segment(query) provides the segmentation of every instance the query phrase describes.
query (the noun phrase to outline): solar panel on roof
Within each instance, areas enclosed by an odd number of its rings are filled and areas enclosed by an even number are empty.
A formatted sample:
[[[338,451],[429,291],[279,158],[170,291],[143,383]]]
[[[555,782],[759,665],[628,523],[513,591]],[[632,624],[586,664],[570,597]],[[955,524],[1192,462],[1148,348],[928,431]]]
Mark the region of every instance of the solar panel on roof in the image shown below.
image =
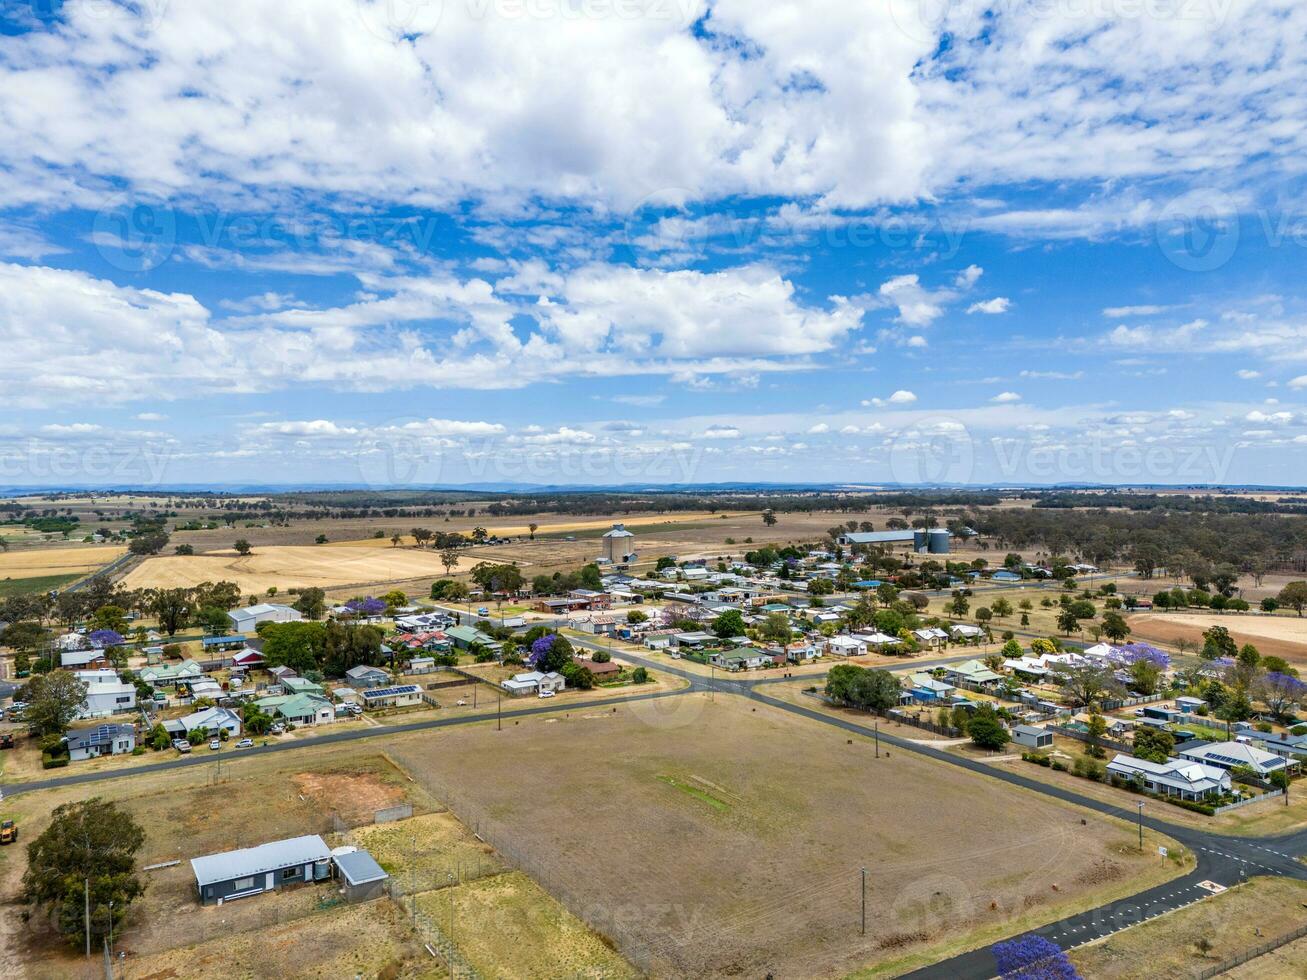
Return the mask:
[[[420,689],[415,685],[405,685],[397,687],[369,690],[363,692],[364,697],[378,697],[394,695],[405,693],[413,693]]]

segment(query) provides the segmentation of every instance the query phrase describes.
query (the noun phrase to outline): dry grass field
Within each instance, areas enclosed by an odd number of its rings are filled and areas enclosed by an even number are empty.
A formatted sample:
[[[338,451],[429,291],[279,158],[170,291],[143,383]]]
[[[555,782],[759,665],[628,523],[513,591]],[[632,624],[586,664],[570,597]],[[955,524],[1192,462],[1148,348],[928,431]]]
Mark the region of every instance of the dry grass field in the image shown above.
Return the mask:
[[[1135,638],[1166,642],[1182,638],[1201,646],[1203,631],[1215,625],[1225,626],[1239,644],[1252,643],[1264,655],[1276,655],[1301,666],[1307,666],[1307,619],[1291,615],[1216,614],[1198,613],[1149,613],[1128,617]]]
[[[282,591],[295,587],[335,588],[354,585],[376,585],[443,576],[445,572],[438,551],[380,546],[368,547],[296,546],[258,546],[250,555],[242,557],[232,550],[187,556],[164,556],[149,558],[130,571],[122,580],[126,588],[190,587],[206,581],[232,581],[249,594],[258,594],[273,586]],[[459,569],[467,570],[482,557],[472,552],[461,557]]]
[[[1283,878],[1257,878],[1221,894],[1115,934],[1099,942],[1071,951],[1070,958],[1083,976],[1104,980],[1186,980],[1204,969],[1277,936],[1288,933],[1303,923],[1303,902],[1307,901],[1307,883]],[[1241,969],[1222,976],[1269,977],[1303,976],[1301,972],[1277,972],[1273,956],[1252,961]],[[1212,945],[1208,953],[1199,952],[1196,943],[1204,936]]]
[[[391,755],[484,838],[583,918],[642,970],[663,975],[819,975],[900,958],[940,942],[958,943],[970,930],[997,930],[1055,917],[1069,906],[1161,880],[1177,870],[1137,856],[1129,828],[1095,819],[1084,825],[1075,809],[901,752],[875,760],[868,739],[858,739],[734,698],[691,696],[516,724],[497,734],[476,727],[395,741]],[[858,937],[859,871],[870,868],[868,935]]]
[[[80,574],[91,571],[104,565],[123,554],[125,549],[119,546],[99,546],[89,545],[80,547],[66,546],[62,547],[38,548],[0,552],[0,578],[29,578],[46,576]]]

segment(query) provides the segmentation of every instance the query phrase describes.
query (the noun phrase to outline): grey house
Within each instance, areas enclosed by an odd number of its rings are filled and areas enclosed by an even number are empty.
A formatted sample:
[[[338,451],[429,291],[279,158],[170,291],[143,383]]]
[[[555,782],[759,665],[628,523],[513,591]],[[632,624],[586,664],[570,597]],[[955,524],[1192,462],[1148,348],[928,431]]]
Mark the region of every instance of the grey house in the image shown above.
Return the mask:
[[[391,676],[386,670],[367,665],[358,665],[346,671],[346,680],[351,687],[357,689],[364,689],[382,687],[391,683]]]
[[[201,904],[217,904],[296,884],[324,880],[329,876],[331,852],[320,836],[309,835],[196,858],[191,861]]]
[[[81,761],[106,755],[132,753],[136,743],[136,732],[133,725],[125,724],[105,724],[93,728],[69,732],[65,740],[67,744],[71,761]]]

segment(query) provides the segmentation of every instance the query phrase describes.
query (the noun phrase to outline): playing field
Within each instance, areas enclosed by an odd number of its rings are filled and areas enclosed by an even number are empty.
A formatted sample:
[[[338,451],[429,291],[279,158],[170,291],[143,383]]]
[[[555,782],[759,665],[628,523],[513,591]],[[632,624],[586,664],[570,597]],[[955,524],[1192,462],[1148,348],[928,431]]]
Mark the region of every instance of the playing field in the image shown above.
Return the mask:
[[[841,973],[878,961],[893,960],[977,929],[1000,930],[1056,917],[1055,910],[1175,873],[1138,855],[1128,829],[1033,795],[896,750],[876,760],[871,743],[792,716],[727,696],[689,696],[506,726],[501,733],[481,727],[397,740],[390,754],[464,822],[604,936],[641,970],[657,975],[810,976]],[[859,935],[860,873],[868,868],[868,934]]]
[[[125,549],[118,546],[88,546],[84,547],[38,548],[0,552],[0,579],[7,578],[19,579],[36,577],[81,574],[97,569],[123,554]]]
[[[1239,644],[1252,643],[1264,655],[1277,655],[1297,664],[1307,665],[1307,619],[1291,615],[1151,613],[1129,617],[1133,637],[1161,642],[1184,639],[1201,646],[1203,631],[1215,625],[1225,626]]]
[[[294,587],[331,588],[352,585],[371,585],[442,576],[446,573],[438,551],[430,550],[374,545],[369,547],[297,546],[259,546],[247,557],[230,550],[187,556],[161,556],[148,559],[128,573],[123,583],[127,588],[190,587],[206,581],[214,582],[224,580],[236,583],[244,591],[254,595],[276,585],[282,591]],[[466,570],[485,556],[464,553],[455,571]]]

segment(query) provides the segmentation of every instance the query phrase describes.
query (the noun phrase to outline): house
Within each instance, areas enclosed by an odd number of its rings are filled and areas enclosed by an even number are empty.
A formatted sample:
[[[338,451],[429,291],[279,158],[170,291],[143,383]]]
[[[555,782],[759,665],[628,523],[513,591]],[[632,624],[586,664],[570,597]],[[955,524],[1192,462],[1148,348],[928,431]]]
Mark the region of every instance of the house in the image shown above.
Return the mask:
[[[245,671],[263,667],[266,662],[261,651],[248,646],[232,657],[232,668]]]
[[[302,726],[312,726],[331,723],[336,720],[335,706],[327,698],[318,694],[305,693],[262,698],[255,702],[257,706],[279,720]]]
[[[361,690],[365,710],[375,710],[383,708],[403,707],[415,705],[422,703],[421,690],[418,685],[409,684],[382,688],[371,688]]]
[[[973,659],[962,663],[946,668],[946,676],[955,681],[964,682],[987,687],[996,685],[1002,681],[1003,677],[989,668],[980,660]]]
[[[1292,762],[1300,763],[1307,760],[1307,735],[1293,735],[1288,733],[1278,734],[1254,732],[1244,737],[1256,743],[1263,749]]]
[[[922,672],[911,675],[906,682],[913,699],[919,702],[927,703],[950,697],[956,689],[954,685],[938,679],[927,673]]]
[[[996,582],[1011,583],[1022,582],[1022,577],[1019,573],[1006,569],[995,571],[991,576],[991,580]]]
[[[69,732],[64,739],[71,761],[81,761],[107,755],[125,754],[133,751],[136,743],[136,731],[134,726],[125,724],[107,724],[91,728]]]
[[[239,647],[243,648],[247,639],[242,635],[231,635],[202,637],[201,642],[202,650],[207,653],[212,650],[225,650]]]
[[[803,641],[799,641],[785,646],[783,651],[784,656],[782,663],[786,662],[798,664],[809,662],[818,659],[822,654],[822,648],[816,644]]]
[[[66,669],[88,669],[103,668],[108,666],[108,662],[103,650],[96,648],[65,650],[60,654],[60,665]]]
[[[96,718],[134,710],[137,703],[136,685],[123,682],[114,670],[97,670],[95,671],[78,671],[75,676],[86,684],[87,690],[86,697],[78,711],[76,717],[81,718]]]
[[[184,688],[184,696],[192,700],[197,700],[201,698],[208,698],[216,700],[224,695],[221,686],[217,680],[206,676],[183,681],[180,686]]]
[[[296,676],[283,679],[281,685],[284,690],[292,694],[312,694],[320,696],[325,695],[325,687],[306,678]]]
[[[386,885],[389,875],[366,850],[348,846],[335,849],[331,854],[338,878],[343,884],[346,900],[351,903],[384,897],[388,893]]]
[[[937,627],[928,627],[914,630],[913,635],[920,641],[928,646],[939,646],[946,642],[949,638],[949,634],[941,628]]]
[[[951,635],[954,640],[971,640],[985,637],[985,631],[979,627],[966,624],[953,624],[949,630]]]
[[[296,884],[325,880],[329,873],[331,852],[320,836],[312,835],[268,843],[248,848],[204,856],[190,860],[201,904],[217,904]]]
[[[1231,789],[1231,778],[1225,770],[1194,761],[1170,758],[1163,764],[1118,753],[1106,767],[1108,773],[1132,781],[1141,781],[1148,791],[1185,800],[1196,801],[1229,793]]]
[[[459,625],[446,629],[446,635],[456,649],[465,650],[478,646],[496,654],[502,649],[502,644],[488,635],[473,627]]]
[[[867,653],[867,645],[855,636],[832,636],[826,643],[826,651],[835,657],[861,657]]]
[[[854,634],[857,638],[867,646],[881,649],[902,644],[903,642],[899,637],[890,635],[877,631]]]
[[[391,678],[388,672],[380,668],[368,665],[356,665],[346,671],[345,676],[349,686],[358,689],[383,687],[391,683]]]
[[[1012,730],[1012,741],[1026,748],[1039,749],[1051,748],[1054,740],[1053,733],[1044,728],[1028,725],[1017,725]]]
[[[1200,708],[1205,707],[1207,703],[1204,699],[1190,696],[1181,696],[1176,699],[1176,706],[1182,714],[1188,714],[1196,713]]]
[[[195,730],[213,734],[226,730],[230,736],[239,735],[241,730],[241,720],[235,712],[223,707],[209,707],[174,720],[162,722],[165,728],[173,737],[185,737]]]
[[[170,665],[148,666],[138,671],[138,678],[154,687],[175,687],[183,683],[203,676],[203,670],[198,663],[192,660],[185,660],[177,664]]]
[[[708,643],[712,642],[717,638],[712,634],[700,631],[693,631],[674,634],[672,638],[672,644],[678,648],[684,647],[693,649],[697,649]]]
[[[532,671],[518,674],[502,683],[502,687],[511,694],[516,695],[528,694],[532,692],[552,692],[556,693],[565,689],[566,683],[562,675],[557,672],[544,673],[537,671]]]
[[[435,671],[435,660],[431,657],[412,657],[409,663],[408,670],[409,674],[421,674],[430,673]]]
[[[259,623],[266,622],[281,623],[303,621],[303,615],[297,610],[287,605],[268,603],[262,603],[229,611],[227,615],[232,627],[232,632],[242,634],[253,633]]]
[[[1290,766],[1288,760],[1244,742],[1221,742],[1191,746],[1178,752],[1181,757],[1225,770],[1240,768],[1251,769],[1259,778],[1265,778],[1275,772],[1284,770]]]
[[[761,668],[770,660],[770,656],[767,652],[745,649],[724,653],[720,652],[712,654],[709,658],[710,663],[720,668],[733,671]]]
[[[681,570],[681,575],[684,581],[706,581],[709,577],[709,573],[705,568],[697,567],[686,567]]]
[[[280,683],[288,678],[300,676],[291,666],[279,665],[268,669],[269,673],[275,682]]]
[[[613,661],[599,662],[591,660],[579,662],[582,666],[589,670],[596,681],[611,680],[616,679],[621,673],[622,667]]]

